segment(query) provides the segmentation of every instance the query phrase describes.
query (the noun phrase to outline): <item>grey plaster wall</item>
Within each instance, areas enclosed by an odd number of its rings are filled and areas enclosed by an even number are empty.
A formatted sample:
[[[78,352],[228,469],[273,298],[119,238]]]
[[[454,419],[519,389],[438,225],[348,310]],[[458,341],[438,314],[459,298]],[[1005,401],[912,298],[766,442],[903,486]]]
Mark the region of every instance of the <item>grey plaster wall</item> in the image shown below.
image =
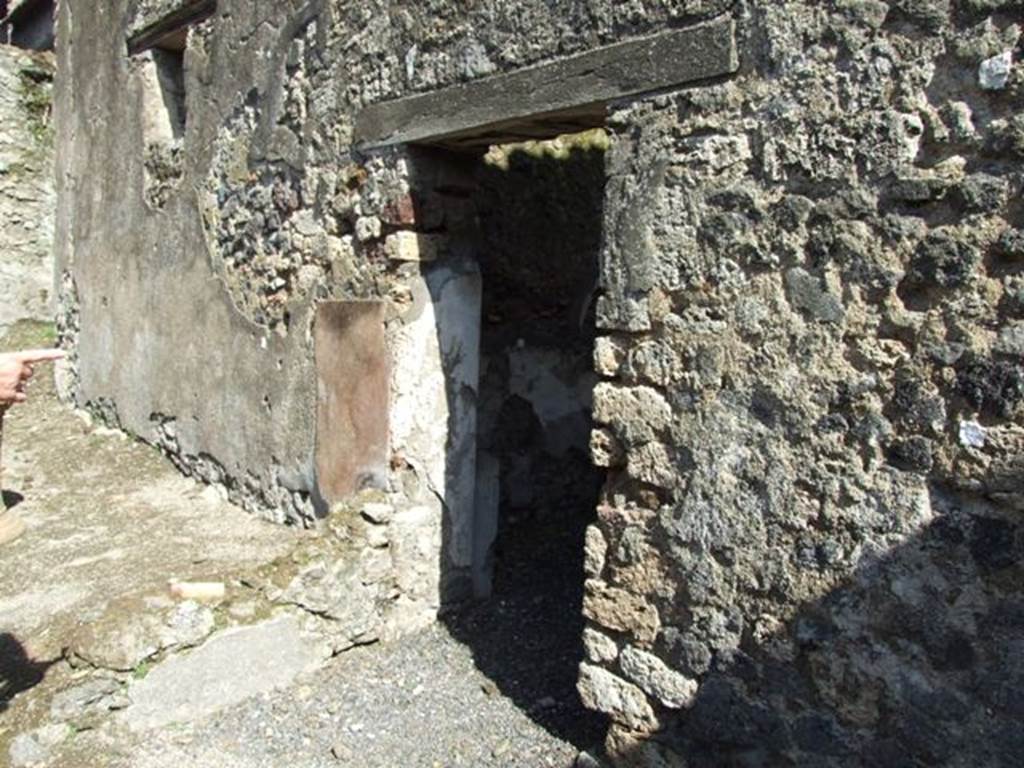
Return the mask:
[[[65,335],[76,338],[74,368],[66,379],[70,395],[129,430],[167,448],[185,468],[215,482],[225,483],[236,500],[278,519],[311,517],[315,379],[310,369],[309,303],[296,308],[295,333],[291,338],[249,320],[228,301],[223,281],[211,264],[215,258],[202,217],[202,186],[219,120],[218,105],[237,96],[232,78],[210,82],[202,34],[186,55],[187,103],[194,115],[175,154],[176,171],[161,178],[170,187],[160,196],[147,195],[154,153],[164,152],[168,145],[144,140],[163,99],[151,92],[156,79],[147,72],[152,63],[145,57],[127,58],[124,33],[129,20],[123,4],[112,4],[107,14],[77,13],[74,4],[63,4],[59,16],[61,82],[58,103],[58,154],[60,205],[58,213],[58,264]]]

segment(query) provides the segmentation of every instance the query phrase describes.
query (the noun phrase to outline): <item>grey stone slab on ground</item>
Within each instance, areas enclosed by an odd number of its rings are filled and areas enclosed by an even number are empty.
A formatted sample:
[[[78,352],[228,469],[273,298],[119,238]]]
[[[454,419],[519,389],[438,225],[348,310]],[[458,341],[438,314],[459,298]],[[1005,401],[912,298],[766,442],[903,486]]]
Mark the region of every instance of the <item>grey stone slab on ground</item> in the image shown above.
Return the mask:
[[[304,768],[436,768],[570,768],[580,749],[542,727],[476,667],[471,649],[456,640],[438,624],[392,643],[378,643],[338,655],[318,672],[284,689],[253,697],[188,725],[129,733],[111,728],[82,732],[69,742],[50,768],[276,768],[289,765]]]
[[[318,645],[303,635],[299,622],[294,616],[286,615],[256,625],[225,631],[191,653],[163,663],[129,690],[132,704],[125,712],[125,721],[131,730],[140,731],[177,722],[193,721],[241,702],[250,697],[288,685],[301,674],[318,666],[324,659]]]
[[[12,741],[8,754],[9,762],[12,768],[21,768],[29,766],[42,764],[49,757],[51,750],[68,736],[71,732],[67,725],[60,724],[53,724],[25,733],[21,734]]]

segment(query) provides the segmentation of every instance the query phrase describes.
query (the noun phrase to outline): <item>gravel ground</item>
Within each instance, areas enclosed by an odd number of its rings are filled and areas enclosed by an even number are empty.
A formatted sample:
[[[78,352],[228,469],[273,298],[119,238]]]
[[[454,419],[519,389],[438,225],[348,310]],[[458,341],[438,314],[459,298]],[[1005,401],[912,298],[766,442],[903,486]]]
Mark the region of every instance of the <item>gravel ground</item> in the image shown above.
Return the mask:
[[[590,510],[584,514],[525,520],[507,530],[499,541],[499,555],[496,565],[494,598],[444,620],[452,634],[471,650],[477,668],[505,695],[547,731],[582,748],[602,742],[607,724],[604,717],[583,708],[575,688],[579,663],[583,660],[582,635],[583,538]]]
[[[445,627],[437,626],[393,644],[369,646],[345,653],[315,675],[286,690],[250,700],[203,723],[165,729],[126,740],[126,734],[110,729],[79,734],[58,766],[108,766],[112,768],[262,768],[339,766],[451,768],[477,766],[537,768],[573,766],[579,750],[576,746],[552,734],[498,690],[495,684],[475,666],[471,649],[453,638]]]

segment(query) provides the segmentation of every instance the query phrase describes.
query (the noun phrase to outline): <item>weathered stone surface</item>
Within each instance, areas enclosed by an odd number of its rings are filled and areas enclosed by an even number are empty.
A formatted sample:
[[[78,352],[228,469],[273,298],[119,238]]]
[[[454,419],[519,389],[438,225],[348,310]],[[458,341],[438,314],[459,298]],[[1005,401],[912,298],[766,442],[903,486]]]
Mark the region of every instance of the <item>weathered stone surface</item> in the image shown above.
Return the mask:
[[[619,655],[619,663],[624,676],[666,707],[676,709],[686,707],[692,703],[698,687],[697,682],[669,668],[663,661],[653,654],[628,646]]]
[[[596,466],[612,468],[620,467],[626,461],[626,454],[620,442],[610,430],[600,428],[592,430],[590,444],[590,450],[592,461]]]
[[[628,728],[615,724],[610,728],[605,747],[607,756],[613,765],[625,768],[684,768],[689,764],[686,757],[653,740],[647,739],[644,734],[640,734]]]
[[[56,694],[51,702],[50,716],[57,723],[65,723],[77,729],[93,727],[111,711],[126,708],[129,703],[124,684],[120,680],[97,677]]]
[[[599,578],[605,566],[608,545],[600,529],[593,525],[587,527],[584,544],[584,571],[590,578]]]
[[[394,571],[394,580],[400,596],[388,606],[384,637],[393,637],[419,629],[435,620],[441,606],[442,566],[438,557],[443,539],[442,522],[442,510],[436,499],[434,504],[416,506],[397,512],[391,527],[391,541],[390,550]]]
[[[844,316],[841,304],[837,298],[829,294],[821,284],[820,280],[800,268],[795,268],[788,271],[785,276],[788,297],[793,306],[813,319],[825,322],[836,323],[840,322]]]
[[[345,558],[334,562],[319,561],[307,567],[293,579],[280,597],[279,601],[296,605],[334,621],[338,632],[348,638],[350,645],[373,641],[380,635],[380,617],[376,606],[380,596],[376,585],[365,585],[365,577],[357,563]]]
[[[986,442],[987,432],[981,425],[973,421],[962,421],[959,426],[959,435],[960,443],[966,447],[983,448]]]
[[[673,459],[667,447],[660,442],[649,442],[629,452],[627,462],[627,471],[630,477],[638,481],[662,488],[671,488],[677,481],[677,474]]]
[[[158,666],[143,679],[132,684],[129,689],[131,705],[123,715],[126,724],[132,731],[141,731],[174,723],[200,719],[252,696],[286,685],[303,673],[314,669],[324,660],[322,649],[303,634],[296,618],[287,615],[251,626],[226,630],[189,654],[173,658]]]
[[[1013,63],[1013,51],[1006,51],[996,56],[983,61],[979,67],[978,78],[980,86],[987,90],[999,90],[1005,88],[1008,82]]]
[[[11,742],[8,753],[11,768],[27,768],[45,763],[54,748],[72,735],[72,730],[65,724],[51,724],[16,736]]]
[[[580,666],[578,689],[583,702],[587,707],[610,715],[635,731],[650,731],[657,727],[657,719],[646,698],[641,690],[604,669],[585,663]]]
[[[1024,357],[1024,323],[1018,322],[1009,324],[1001,330],[993,348],[997,352],[1018,357]]]
[[[33,53],[6,46],[0,47],[0,200],[0,253],[0,294],[5,298],[0,305],[0,330],[20,319],[50,320],[53,312],[53,247],[55,194],[53,180],[52,90],[55,65],[51,54]]]
[[[427,235],[406,231],[401,231],[388,236],[385,240],[384,247],[386,255],[391,259],[398,261],[415,262],[427,262],[434,261],[444,254],[447,246],[443,237]]]
[[[680,30],[599,49],[541,67],[460,86],[442,92],[369,106],[357,118],[354,137],[363,148],[408,142],[457,138],[460,134],[501,133],[515,120],[566,112],[571,123],[573,113],[634,94],[727,74],[738,69],[738,59],[731,19],[722,19],[696,28]],[[596,120],[590,122],[600,124],[600,109]],[[565,116],[556,115],[555,123]]]
[[[939,722],[921,700],[978,701],[965,676],[990,665],[981,656],[993,643],[948,605],[965,589],[981,602],[1019,599],[986,573],[998,573],[1017,534],[1003,526],[1016,508],[1019,484],[1002,474],[1016,453],[1000,429],[1019,430],[1021,399],[1015,324],[1020,317],[1017,238],[1005,222],[1012,203],[1017,127],[1013,118],[988,118],[989,101],[1013,111],[1016,69],[989,91],[977,79],[981,61],[999,82],[1000,55],[1016,46],[1020,33],[992,23],[998,3],[974,6],[969,20],[949,3],[762,4],[751,27],[766,35],[764,63],[779,79],[740,75],[732,83],[627,105],[611,116],[601,322],[611,330],[599,363],[612,379],[598,391],[594,413],[623,444],[631,488],[615,475],[616,510],[597,523],[610,546],[605,585],[651,603],[660,619],[657,639],[642,651],[701,688],[657,743],[708,765],[763,749],[769,764],[798,751],[809,764],[854,760],[857,754],[895,755],[890,762],[957,759],[951,733],[986,727],[994,741],[977,749],[993,762],[1014,747],[1005,730],[970,717]],[[623,392],[647,385],[671,406],[667,426],[653,430]],[[646,568],[619,566],[618,552],[642,540],[672,575],[658,582]],[[847,69],[805,54],[817,44],[850,53]],[[888,88],[905,84],[929,113],[909,113]],[[869,743],[862,728],[893,728],[899,745]],[[940,583],[943,597],[907,613],[913,597]],[[853,116],[835,95],[850,83],[862,108]],[[949,564],[963,561],[974,540],[980,568],[967,575]],[[882,39],[896,53],[880,71],[871,50]],[[829,704],[786,708],[827,688]],[[908,665],[931,693],[913,694],[905,679]],[[645,752],[640,744],[623,745],[622,764]],[[959,505],[969,505],[986,519],[975,528]],[[588,591],[584,608],[592,618],[597,602]],[[793,615],[778,618],[778,596]],[[741,127],[753,109],[758,127]],[[639,510],[658,507],[656,523]],[[629,312],[643,302],[644,321]],[[611,668],[626,671],[622,653]],[[668,449],[655,461],[652,445]]]
[[[611,338],[603,335],[595,341],[594,354],[594,367],[596,372],[604,376],[613,377],[618,374],[625,357],[622,347]]]
[[[160,596],[145,598],[128,597],[113,601],[99,618],[83,624],[75,634],[68,649],[72,659],[100,668],[121,671],[130,671],[146,660],[163,651],[174,651],[200,644],[213,630],[215,621],[211,609],[191,601],[176,604],[168,598]]]
[[[650,644],[656,636],[660,625],[659,617],[655,608],[643,598],[623,589],[609,586],[599,581],[587,580],[583,609],[585,616],[603,627],[629,633],[641,643]]]
[[[385,525],[391,521],[394,515],[394,509],[392,505],[383,503],[370,502],[360,505],[360,514],[365,518],[372,523],[380,525]]]
[[[425,507],[411,509],[400,522],[391,543],[396,586],[400,593],[395,599],[387,604],[382,635],[383,640],[393,639],[424,628],[436,620],[441,604],[442,575],[439,563],[430,559],[431,554],[435,555],[441,548],[441,523],[439,511]]]
[[[636,387],[628,388],[602,383],[595,387],[593,416],[596,422],[610,425],[619,436],[628,444],[649,442],[670,425],[672,416],[671,409],[661,394],[649,387]]]
[[[210,608],[188,600],[177,605],[169,614],[165,620],[161,633],[161,645],[164,650],[173,651],[197,645],[203,641],[213,631],[215,624],[213,612]]]
[[[589,627],[584,629],[583,642],[587,659],[594,664],[606,664],[615,660],[619,653],[616,643],[609,637]]]

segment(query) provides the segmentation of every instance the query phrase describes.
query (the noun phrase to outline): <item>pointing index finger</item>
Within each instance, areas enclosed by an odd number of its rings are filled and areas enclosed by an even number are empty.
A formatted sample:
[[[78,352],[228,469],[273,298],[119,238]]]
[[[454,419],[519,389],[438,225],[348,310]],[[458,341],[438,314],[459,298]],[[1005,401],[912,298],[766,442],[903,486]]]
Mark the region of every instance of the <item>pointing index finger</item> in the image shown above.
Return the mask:
[[[66,351],[59,349],[37,349],[35,350],[26,350],[16,353],[19,360],[25,363],[33,363],[51,361],[62,359],[66,356]]]

